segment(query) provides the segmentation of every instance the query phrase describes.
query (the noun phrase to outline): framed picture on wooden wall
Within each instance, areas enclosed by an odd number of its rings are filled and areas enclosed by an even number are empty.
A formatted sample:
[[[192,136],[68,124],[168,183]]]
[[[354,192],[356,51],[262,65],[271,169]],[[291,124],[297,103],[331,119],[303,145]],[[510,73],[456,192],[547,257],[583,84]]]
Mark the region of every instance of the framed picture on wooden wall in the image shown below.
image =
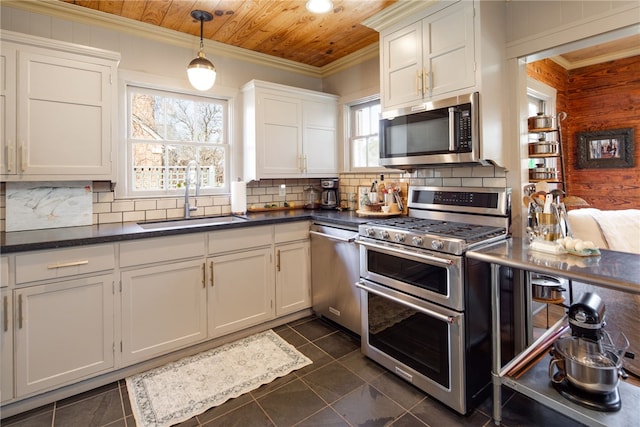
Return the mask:
[[[577,149],[578,153],[577,164],[577,169],[596,168],[625,168],[634,166],[634,128],[623,128],[621,129],[616,129],[586,132],[581,132],[577,133]]]

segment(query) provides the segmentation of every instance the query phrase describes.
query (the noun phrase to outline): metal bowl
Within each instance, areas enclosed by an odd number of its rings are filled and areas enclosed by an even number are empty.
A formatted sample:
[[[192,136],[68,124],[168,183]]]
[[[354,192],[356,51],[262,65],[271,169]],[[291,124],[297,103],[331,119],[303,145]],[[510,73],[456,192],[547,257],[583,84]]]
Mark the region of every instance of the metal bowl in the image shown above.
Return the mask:
[[[604,394],[614,391],[619,384],[619,374],[622,363],[621,357],[619,352],[602,343],[572,336],[561,338],[554,343],[554,356],[549,365],[549,376],[553,382],[561,382],[565,379],[576,387],[591,393]],[[554,367],[558,367],[558,373],[554,372]]]

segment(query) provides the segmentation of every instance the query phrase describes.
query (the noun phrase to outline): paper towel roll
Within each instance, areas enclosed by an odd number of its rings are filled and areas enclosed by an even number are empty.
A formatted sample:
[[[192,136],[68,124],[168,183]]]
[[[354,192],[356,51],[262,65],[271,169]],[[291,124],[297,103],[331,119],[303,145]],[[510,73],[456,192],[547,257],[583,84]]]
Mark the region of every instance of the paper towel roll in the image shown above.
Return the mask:
[[[235,181],[231,183],[231,214],[242,214],[246,213],[247,208],[246,207],[247,203],[246,190],[246,183],[242,181]]]

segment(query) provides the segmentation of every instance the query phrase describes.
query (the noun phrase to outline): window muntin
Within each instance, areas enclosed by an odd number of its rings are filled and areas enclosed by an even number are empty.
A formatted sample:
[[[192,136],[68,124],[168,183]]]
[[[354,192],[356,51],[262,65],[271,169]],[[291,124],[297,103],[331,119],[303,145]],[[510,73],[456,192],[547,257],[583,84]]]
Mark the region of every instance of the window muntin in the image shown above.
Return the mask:
[[[375,100],[360,104],[354,105],[350,107],[350,139],[351,170],[366,168],[379,168],[379,141],[378,137],[379,129],[379,120],[381,109],[379,100]]]
[[[228,193],[229,183],[230,145],[228,139],[228,104],[226,100],[137,87],[128,85],[128,109],[127,146],[129,161],[128,179],[130,195],[169,195],[174,196],[184,191],[186,167],[190,160],[196,160],[201,168],[201,189],[203,194]],[[191,179],[192,183],[195,187],[195,179]]]

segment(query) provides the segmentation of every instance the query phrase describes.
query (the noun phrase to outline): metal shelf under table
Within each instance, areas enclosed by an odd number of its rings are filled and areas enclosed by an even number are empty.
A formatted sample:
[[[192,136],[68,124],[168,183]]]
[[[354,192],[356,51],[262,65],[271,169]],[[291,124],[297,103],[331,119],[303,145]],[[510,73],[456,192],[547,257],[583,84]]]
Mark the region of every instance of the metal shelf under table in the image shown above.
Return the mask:
[[[563,397],[551,386],[544,364],[539,363],[518,380],[505,376],[506,370],[501,362],[500,321],[500,268],[504,266],[537,273],[548,274],[633,294],[640,295],[640,255],[606,250],[601,250],[601,255],[589,260],[581,261],[568,254],[553,256],[537,253],[531,250],[527,241],[519,238],[513,238],[466,252],[467,257],[486,262],[491,264],[492,331],[493,331],[492,350],[493,420],[496,425],[501,425],[502,405],[501,387],[504,385],[580,422],[592,426],[626,426],[638,424],[637,408],[640,403],[640,388],[621,381],[619,388],[623,407],[617,412],[601,412],[590,410],[574,403]],[[538,343],[534,343],[522,352],[529,352]]]

